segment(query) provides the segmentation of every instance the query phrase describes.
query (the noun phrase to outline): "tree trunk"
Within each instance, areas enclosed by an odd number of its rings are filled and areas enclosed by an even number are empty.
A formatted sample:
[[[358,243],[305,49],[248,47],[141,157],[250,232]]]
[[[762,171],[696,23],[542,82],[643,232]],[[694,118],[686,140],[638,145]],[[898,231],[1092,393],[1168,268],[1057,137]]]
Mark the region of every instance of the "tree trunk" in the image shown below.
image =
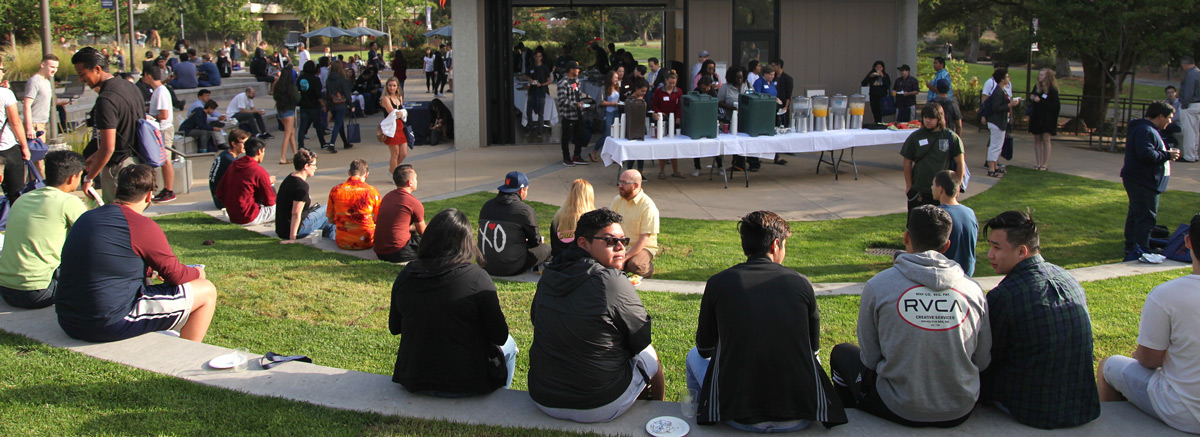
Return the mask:
[[[1100,127],[1106,117],[1107,104],[1106,99],[1112,95],[1112,88],[1107,79],[1107,68],[1096,60],[1085,57],[1082,61],[1084,77],[1082,105],[1079,110],[1080,117],[1090,129]]]
[[[977,21],[971,24],[970,35],[970,42],[966,62],[973,63],[978,61],[979,55],[979,43],[982,33],[982,24]]]
[[[17,45],[14,31],[10,31],[8,35],[8,39],[11,46],[12,51],[15,55],[17,49]]]
[[[1071,77],[1071,69],[1070,62],[1067,56],[1060,52],[1056,53],[1055,63],[1056,77],[1059,78],[1066,78]]]

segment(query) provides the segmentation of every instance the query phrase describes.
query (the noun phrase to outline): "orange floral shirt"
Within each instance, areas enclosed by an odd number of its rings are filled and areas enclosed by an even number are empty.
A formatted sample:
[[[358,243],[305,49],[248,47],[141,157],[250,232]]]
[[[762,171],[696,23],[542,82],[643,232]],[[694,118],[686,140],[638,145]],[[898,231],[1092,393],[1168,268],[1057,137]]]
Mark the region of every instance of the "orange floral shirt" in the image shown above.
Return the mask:
[[[368,249],[373,247],[374,236],[381,197],[377,189],[368,184],[359,177],[351,177],[349,180],[332,188],[329,195],[327,210],[327,217],[336,227],[336,243],[339,248],[350,250]]]

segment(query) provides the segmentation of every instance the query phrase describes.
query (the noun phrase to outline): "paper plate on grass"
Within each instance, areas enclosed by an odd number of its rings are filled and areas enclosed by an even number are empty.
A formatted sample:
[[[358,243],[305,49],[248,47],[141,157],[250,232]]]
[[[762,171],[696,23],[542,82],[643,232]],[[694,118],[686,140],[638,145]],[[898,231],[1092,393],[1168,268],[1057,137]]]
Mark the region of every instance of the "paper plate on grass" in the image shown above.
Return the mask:
[[[689,424],[684,420],[680,418],[669,416],[661,416],[650,420],[646,425],[646,431],[651,435],[657,437],[681,437],[687,435],[690,430]]]

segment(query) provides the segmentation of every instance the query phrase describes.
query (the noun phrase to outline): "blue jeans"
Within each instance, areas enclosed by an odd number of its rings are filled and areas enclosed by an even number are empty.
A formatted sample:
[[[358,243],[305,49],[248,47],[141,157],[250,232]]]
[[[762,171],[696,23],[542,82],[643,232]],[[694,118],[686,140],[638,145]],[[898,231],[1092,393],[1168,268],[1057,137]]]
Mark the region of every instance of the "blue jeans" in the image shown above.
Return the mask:
[[[332,110],[334,120],[333,121],[333,129],[330,140],[330,144],[336,145],[337,139],[340,135],[343,141],[344,148],[350,148],[351,144],[348,139],[344,127],[344,121],[347,110],[346,106],[341,108]]]
[[[506,384],[503,388],[508,389],[511,385],[514,376],[515,368],[515,362],[518,349],[513,338],[509,335],[505,343],[500,347],[505,358],[508,375]],[[420,393],[432,396],[446,398],[461,398],[474,396],[477,394],[470,394],[447,392],[432,390],[427,390]]]
[[[812,421],[804,420],[781,422],[769,422],[754,424],[743,424],[730,419],[723,422],[730,427],[742,431],[758,433],[781,433],[797,431],[804,429],[811,425]],[[706,375],[710,359],[700,356],[697,347],[692,347],[687,354],[685,361],[685,368],[687,388],[699,393]]]
[[[1129,206],[1124,231],[1124,249],[1127,255],[1134,251],[1135,246],[1140,246],[1143,251],[1148,250],[1151,230],[1155,225],[1159,200],[1159,194],[1157,190],[1127,181],[1122,181],[1128,197]]]
[[[607,137],[611,136],[611,132],[612,126],[617,117],[617,111],[605,112],[605,123],[601,132],[594,144],[594,149],[596,153],[600,153],[602,151],[604,143]]]
[[[326,216],[326,205],[322,205],[308,214],[303,218],[298,228],[296,238],[299,239],[307,237],[315,230],[322,230],[322,238],[334,239],[336,234],[336,226],[331,222],[329,222]]]

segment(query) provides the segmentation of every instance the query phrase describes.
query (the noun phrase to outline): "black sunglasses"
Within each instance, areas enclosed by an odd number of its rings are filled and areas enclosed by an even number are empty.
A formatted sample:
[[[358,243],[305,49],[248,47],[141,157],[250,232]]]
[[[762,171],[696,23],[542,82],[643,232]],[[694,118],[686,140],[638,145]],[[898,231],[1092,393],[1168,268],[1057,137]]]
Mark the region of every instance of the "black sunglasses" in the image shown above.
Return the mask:
[[[589,239],[593,241],[599,240],[603,240],[607,247],[615,247],[619,242],[623,247],[628,247],[630,243],[631,239],[628,237],[620,238],[616,237],[598,236],[589,237]]]

